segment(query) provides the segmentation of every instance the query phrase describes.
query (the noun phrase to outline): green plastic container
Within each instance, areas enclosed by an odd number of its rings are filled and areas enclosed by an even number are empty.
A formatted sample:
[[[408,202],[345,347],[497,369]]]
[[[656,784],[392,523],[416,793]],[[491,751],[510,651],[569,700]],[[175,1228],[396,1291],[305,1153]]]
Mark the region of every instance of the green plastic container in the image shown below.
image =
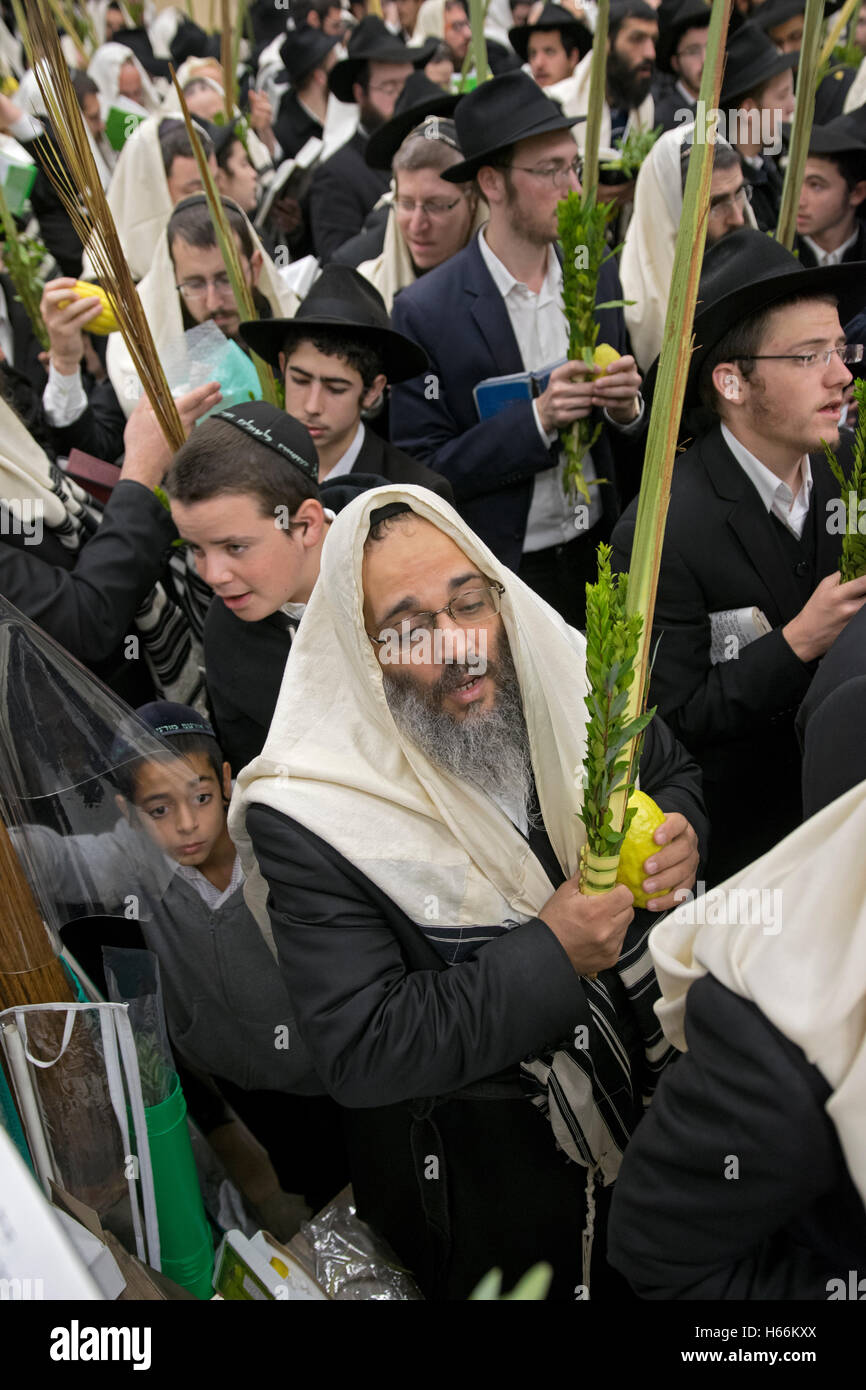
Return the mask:
[[[212,1235],[204,1210],[186,1119],[187,1107],[179,1080],[175,1078],[174,1088],[166,1100],[155,1106],[145,1108],[145,1113],[154,1183],[161,1252],[161,1268],[165,1275],[200,1299],[211,1299],[213,1292],[212,1281],[214,1258]]]

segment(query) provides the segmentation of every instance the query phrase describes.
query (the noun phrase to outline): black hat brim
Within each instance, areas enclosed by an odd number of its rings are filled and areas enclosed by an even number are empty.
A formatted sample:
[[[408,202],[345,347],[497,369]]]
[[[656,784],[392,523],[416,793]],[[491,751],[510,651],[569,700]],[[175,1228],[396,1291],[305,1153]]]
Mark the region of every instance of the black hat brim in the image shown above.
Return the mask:
[[[429,116],[451,117],[462,95],[443,92],[442,95],[416,104],[393,117],[371,134],[364,152],[365,161],[369,167],[379,170],[390,169],[395,154],[411,131]]]
[[[860,138],[852,132],[847,136],[835,134],[825,126],[813,126],[810,135],[809,154],[817,157],[847,154],[859,154],[866,157],[866,138]]]
[[[530,35],[536,33],[560,31],[573,37],[577,43],[581,60],[592,48],[592,32],[575,19],[574,23],[522,25],[512,27],[508,32],[509,42],[523,64],[528,62],[528,48]]]
[[[694,322],[695,345],[690,362],[683,407],[684,413],[699,404],[697,388],[700,372],[709,354],[724,336],[739,323],[787,299],[835,295],[862,286],[866,281],[866,262],[853,262],[836,266],[791,270],[780,274],[766,276],[752,283],[738,286],[702,309],[699,300]],[[648,371],[643,393],[650,398],[654,391],[659,362],[658,357]]]
[[[770,62],[761,61],[752,65],[738,70],[736,75],[732,77],[730,85],[723,85],[719,102],[720,109],[728,109],[730,105],[784,71],[796,67],[799,61],[799,50],[791,52],[780,53]],[[725,75],[727,81],[728,74],[727,69]]]
[[[416,343],[393,329],[378,328],[367,324],[356,324],[344,318],[324,316],[311,316],[306,318],[277,319],[246,321],[240,324],[240,335],[250,348],[266,362],[279,371],[279,355],[292,340],[315,337],[317,328],[329,332],[340,331],[349,339],[358,340],[374,348],[381,354],[384,372],[390,384],[400,383],[428,370],[431,364],[426,352]]]
[[[382,48],[366,57],[351,57],[344,59],[333,67],[329,75],[329,88],[338,100],[348,103],[354,102],[353,87],[362,68],[369,62],[400,64],[411,63],[416,69],[426,65],[438,45],[438,40],[435,45],[426,44],[418,48],[410,48],[395,41],[394,45]]]
[[[575,125],[586,120],[585,116],[568,117],[562,115],[548,117],[534,127],[522,130],[511,138],[500,140],[483,151],[441,172],[439,176],[446,181],[456,183],[466,182],[474,178],[479,169],[493,162],[493,156],[517,142],[534,136],[571,128]]]
[[[340,43],[339,37],[325,35],[318,31],[314,31],[316,38],[316,46],[299,68],[292,68],[291,40],[295,35],[289,34],[279,49],[280,59],[287,74],[288,82],[294,89],[311,73],[320,66],[329,52]]]

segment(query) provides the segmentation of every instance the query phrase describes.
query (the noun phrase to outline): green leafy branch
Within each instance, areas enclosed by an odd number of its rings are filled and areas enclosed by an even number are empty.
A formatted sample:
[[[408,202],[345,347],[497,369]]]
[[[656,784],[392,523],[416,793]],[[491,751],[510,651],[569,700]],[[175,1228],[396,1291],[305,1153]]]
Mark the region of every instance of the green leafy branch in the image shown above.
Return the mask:
[[[859,531],[860,504],[866,504],[866,380],[859,379],[854,382],[853,391],[858,407],[851,474],[846,476],[834,451],[826,442],[822,441],[827,461],[840,488],[845,514],[848,519],[844,530],[839,569],[842,583],[847,582],[866,574],[866,536]]]
[[[568,359],[592,364],[598,333],[596,317],[596,296],[598,279],[602,265],[612,253],[607,242],[607,226],[617,210],[613,203],[589,203],[573,189],[558,205],[558,233],[563,252],[563,309],[569,330]],[[563,485],[572,503],[580,496],[589,505],[590,495],[583,471],[583,460],[598,438],[602,426],[589,415],[560,431],[565,457]],[[612,301],[608,307],[619,305],[623,301]]]
[[[614,146],[618,153],[618,158],[600,165],[606,172],[615,170],[621,173],[623,182],[628,182],[635,178],[642,164],[662,132],[662,126],[660,125],[654,129],[645,131],[630,130],[625,137],[616,141]]]
[[[635,810],[627,810],[621,831],[612,828],[613,798],[628,800],[634,784],[628,780],[630,765],[637,767],[640,746],[631,764],[626,754],[632,739],[639,739],[655,713],[654,709],[629,719],[627,708],[630,690],[635,679],[635,664],[643,621],[641,613],[626,614],[628,575],[611,573],[610,546],[603,543],[598,546],[598,582],[587,586],[586,667],[589,692],[584,699],[589,713],[586,731],[585,784],[581,817],[587,832],[587,848],[591,854],[602,857],[618,854]]]
[[[553,1275],[552,1267],[546,1263],[538,1263],[527,1271],[509,1293],[502,1293],[502,1271],[498,1268],[491,1269],[481,1280],[469,1296],[470,1301],[538,1301],[545,1300]]]
[[[43,287],[43,280],[40,273],[47,254],[45,246],[38,238],[22,235],[18,229],[0,184],[0,243],[4,264],[16,290],[15,298],[23,307],[31,323],[35,336],[44,350],[49,350],[50,344],[40,307]]]

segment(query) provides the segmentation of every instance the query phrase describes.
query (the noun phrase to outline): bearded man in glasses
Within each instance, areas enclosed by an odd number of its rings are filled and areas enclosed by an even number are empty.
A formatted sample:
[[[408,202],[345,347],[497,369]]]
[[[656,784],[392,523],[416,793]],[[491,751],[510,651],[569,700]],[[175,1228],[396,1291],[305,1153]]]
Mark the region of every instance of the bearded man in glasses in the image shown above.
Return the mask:
[[[598,308],[598,343],[608,343],[623,355],[599,371],[581,362],[567,362],[568,332],[561,306],[562,271],[556,206],[571,191],[580,191],[579,156],[572,129],[580,117],[566,117],[525,72],[496,77],[461,99],[454,117],[463,160],[440,173],[445,182],[460,184],[472,180],[490,208],[490,219],[461,251],[396,295],[392,311],[393,325],[424,348],[431,362],[430,372],[393,388],[390,421],[393,441],[450,479],[461,515],[496,553],[575,627],[584,625],[586,581],[595,577],[596,544],[607,537],[619,511],[617,464],[624,432],[642,432],[640,376],[628,350],[621,308]],[[582,463],[588,491],[583,498],[564,489],[560,429],[591,416],[599,432]],[[612,259],[598,276],[597,304],[623,297]],[[496,378],[521,376],[501,390]]]
[[[263,753],[240,776],[232,810],[232,833],[251,872],[249,902],[275,949],[316,1074],[344,1110],[356,1211],[389,1241],[430,1300],[464,1299],[494,1260],[508,1288],[536,1260],[550,1261],[554,1300],[615,1298],[621,1293],[605,1262],[606,1212],[621,1153],[667,1056],[651,1003],[658,994],[644,942],[654,918],[693,885],[705,825],[695,767],[660,720],[650,722],[640,764],[641,783],[666,812],[648,868],[649,911],[633,910],[630,890],[621,885],[595,899],[579,892],[581,776],[585,747],[585,641],[490,552],[447,503],[425,488],[393,485],[357,496],[336,518],[322,550],[321,570],[288,663]],[[543,1118],[557,1107],[552,1048],[568,1052],[568,1130]]]
[[[824,456],[823,443],[835,449],[844,472],[850,473],[850,431],[840,430],[853,363],[862,358],[862,344],[846,344],[836,303],[863,281],[866,263],[804,269],[790,252],[757,230],[742,228],[723,238],[705,254],[694,325],[695,344],[686,391],[683,435],[695,440],[675,465],[654,617],[654,639],[659,638],[649,697],[702,767],[712,833],[707,882],[717,884],[767,851],[801,822],[801,759],[793,720],[822,656],[866,601],[866,577],[842,584],[837,566],[851,509],[840,509],[840,489]],[[632,505],[614,531],[614,560],[627,570],[636,520]]]

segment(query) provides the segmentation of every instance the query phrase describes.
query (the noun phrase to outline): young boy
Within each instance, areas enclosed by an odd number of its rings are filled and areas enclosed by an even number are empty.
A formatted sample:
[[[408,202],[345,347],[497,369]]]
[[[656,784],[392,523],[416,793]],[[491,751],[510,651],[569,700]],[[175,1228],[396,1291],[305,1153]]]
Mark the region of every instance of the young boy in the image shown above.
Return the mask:
[[[134,896],[145,943],[158,957],[169,1033],[179,1058],[213,1077],[225,1097],[268,1151],[284,1190],[303,1193],[315,1211],[347,1181],[338,1107],[325,1095],[293,1020],[293,1008],[278,966],[243,898],[243,872],[225,821],[232,776],[208,721],[193,708],[162,701],[142,706],[136,713],[155,737],[147,741],[137,726],[119,735],[115,746],[116,766],[112,774],[119,820],[109,834],[64,836],[39,825],[22,830],[34,867],[62,902],[98,901],[107,913],[124,913]]]

